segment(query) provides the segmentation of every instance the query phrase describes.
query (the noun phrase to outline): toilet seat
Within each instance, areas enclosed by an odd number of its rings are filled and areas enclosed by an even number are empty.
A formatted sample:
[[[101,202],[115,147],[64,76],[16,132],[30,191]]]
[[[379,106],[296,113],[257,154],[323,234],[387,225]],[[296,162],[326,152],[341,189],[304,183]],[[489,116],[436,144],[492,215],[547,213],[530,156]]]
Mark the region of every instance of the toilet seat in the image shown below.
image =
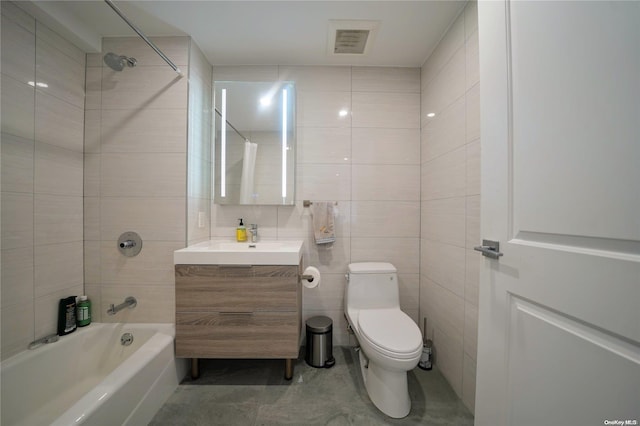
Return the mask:
[[[422,351],[422,340],[419,329],[410,317],[398,309],[364,309],[359,312],[358,319],[358,324],[361,335],[373,348],[382,354],[392,358],[401,359],[409,359],[413,358]]]

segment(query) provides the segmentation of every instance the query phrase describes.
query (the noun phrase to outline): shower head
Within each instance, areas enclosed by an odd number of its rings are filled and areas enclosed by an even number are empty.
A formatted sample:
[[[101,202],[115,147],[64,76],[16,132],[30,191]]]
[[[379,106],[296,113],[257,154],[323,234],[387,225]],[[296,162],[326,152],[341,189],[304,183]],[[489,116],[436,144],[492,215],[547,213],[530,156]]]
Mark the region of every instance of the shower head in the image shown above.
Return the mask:
[[[137,62],[135,58],[128,57],[123,55],[119,55],[111,52],[109,52],[104,55],[103,59],[105,64],[111,68],[116,71],[122,71],[125,66],[132,67],[136,66]]]

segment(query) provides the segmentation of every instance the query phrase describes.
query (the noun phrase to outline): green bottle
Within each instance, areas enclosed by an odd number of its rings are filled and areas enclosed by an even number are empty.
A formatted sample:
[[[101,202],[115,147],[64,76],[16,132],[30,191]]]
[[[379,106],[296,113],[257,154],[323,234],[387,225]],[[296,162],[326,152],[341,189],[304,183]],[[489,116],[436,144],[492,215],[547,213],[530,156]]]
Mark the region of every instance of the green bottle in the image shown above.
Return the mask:
[[[77,316],[76,314],[77,324],[80,327],[88,326],[91,322],[91,302],[86,295],[78,296],[78,301],[76,306],[77,310]]]

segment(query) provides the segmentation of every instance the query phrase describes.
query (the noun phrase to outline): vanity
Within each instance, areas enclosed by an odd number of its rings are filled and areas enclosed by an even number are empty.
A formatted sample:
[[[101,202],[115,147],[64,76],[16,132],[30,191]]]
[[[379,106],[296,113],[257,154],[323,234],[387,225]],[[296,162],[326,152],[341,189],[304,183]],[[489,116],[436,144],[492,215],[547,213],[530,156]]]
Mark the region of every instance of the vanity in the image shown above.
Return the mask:
[[[198,358],[285,359],[285,379],[293,378],[293,361],[298,357],[301,332],[302,291],[300,283],[303,242],[297,240],[244,243],[212,240],[190,246],[174,252],[176,300],[176,357],[192,359],[191,376],[198,378]]]

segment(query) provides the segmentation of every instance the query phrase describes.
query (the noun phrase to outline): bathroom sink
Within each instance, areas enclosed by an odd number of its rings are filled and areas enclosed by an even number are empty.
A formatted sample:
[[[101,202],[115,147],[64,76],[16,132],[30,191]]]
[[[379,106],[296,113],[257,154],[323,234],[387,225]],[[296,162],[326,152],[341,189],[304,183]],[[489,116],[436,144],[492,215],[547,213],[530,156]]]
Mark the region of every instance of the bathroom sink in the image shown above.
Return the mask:
[[[303,240],[287,240],[261,241],[256,243],[219,240],[210,240],[174,251],[174,264],[211,264],[234,265],[298,265],[302,255]]]

